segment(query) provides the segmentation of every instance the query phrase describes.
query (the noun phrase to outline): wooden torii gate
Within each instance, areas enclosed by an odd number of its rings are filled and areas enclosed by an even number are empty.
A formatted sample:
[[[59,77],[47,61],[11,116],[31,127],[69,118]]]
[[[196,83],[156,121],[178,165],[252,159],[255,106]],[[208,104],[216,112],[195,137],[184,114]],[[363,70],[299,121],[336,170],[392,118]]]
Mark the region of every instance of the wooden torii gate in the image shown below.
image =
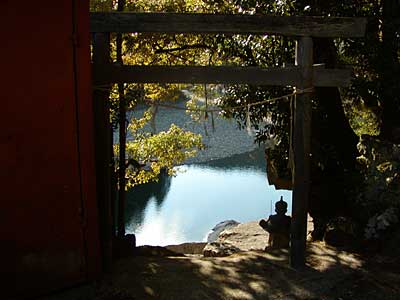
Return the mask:
[[[341,87],[350,85],[351,69],[326,69],[319,66],[313,66],[313,37],[323,38],[348,37],[361,37],[365,34],[366,18],[353,18],[293,16],[239,15],[157,13],[108,13],[91,13],[91,31],[94,35],[93,56],[93,81],[95,85],[118,83],[206,83],[293,86],[301,90],[307,90],[316,87]],[[296,50],[296,63],[295,67],[275,68],[243,67],[161,66],[133,66],[113,64],[109,62],[109,33],[135,33],[138,32],[158,33],[237,34],[266,34],[292,36],[297,39]],[[295,97],[292,113],[292,150],[292,184],[293,188],[290,263],[292,267],[299,268],[305,266],[305,258],[307,223],[307,213],[310,179],[311,104],[310,93],[303,93]],[[94,90],[94,102],[96,134],[96,152],[98,193],[100,208],[103,212],[103,248],[106,253],[111,251],[110,227],[106,220],[111,211],[110,198],[110,167],[111,149],[106,127],[108,122],[107,92]]]

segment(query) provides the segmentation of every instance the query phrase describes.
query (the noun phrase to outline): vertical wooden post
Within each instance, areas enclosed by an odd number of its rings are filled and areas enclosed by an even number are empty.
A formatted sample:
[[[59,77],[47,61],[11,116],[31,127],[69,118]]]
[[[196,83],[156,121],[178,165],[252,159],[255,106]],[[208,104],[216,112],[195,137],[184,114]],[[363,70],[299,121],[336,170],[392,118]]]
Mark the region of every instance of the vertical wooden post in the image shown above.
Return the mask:
[[[109,97],[110,87],[100,85],[102,84],[94,81],[93,97],[95,150],[96,176],[96,184],[97,200],[99,212],[99,224],[100,240],[102,251],[103,270],[108,271],[111,269],[112,259],[112,244],[113,230],[112,226],[111,189],[111,150],[110,139],[111,131],[109,105]],[[93,38],[93,58],[94,70],[99,66],[108,64],[110,59],[110,54],[109,49],[110,45],[109,34],[103,33],[96,33]]]
[[[111,196],[110,203],[111,201],[111,206],[112,236],[113,240],[115,239],[117,232],[116,233],[117,223],[116,225],[117,219],[117,211],[116,213],[117,205],[117,193],[118,189],[117,185],[118,175],[116,171],[116,163],[114,152],[114,133],[111,127],[111,133],[109,139],[110,143],[109,141],[111,160],[111,165],[110,169],[111,179],[110,187],[111,191]],[[113,245],[113,248],[115,248],[115,245]]]
[[[124,86],[123,82],[118,84],[119,106],[119,169],[118,180],[119,184],[118,203],[118,237],[122,239],[125,235],[125,204],[126,200],[125,187],[126,185],[125,178],[126,168],[125,163],[126,135],[126,105],[124,91]],[[122,34],[118,33],[116,39],[116,55],[117,63],[122,66],[123,65],[122,52]],[[125,4],[125,0],[118,0],[117,11],[123,11]]]
[[[307,231],[307,213],[309,192],[310,176],[310,155],[311,133],[311,103],[310,92],[296,95],[293,105],[292,115],[293,125],[293,131],[292,152],[293,156],[292,165],[293,196],[292,203],[291,249],[290,250],[290,265],[295,268],[302,268],[305,264],[306,237]],[[296,52],[296,65],[301,66],[302,81],[301,85],[295,88],[300,91],[312,87],[313,75],[312,69],[313,61],[313,41],[311,37],[302,37],[297,41]]]
[[[125,191],[126,181],[125,182],[126,164],[126,105],[124,93],[124,84],[118,84],[119,104],[119,169],[118,180],[119,184],[118,199],[118,237],[122,239],[125,235],[125,209],[126,195]]]

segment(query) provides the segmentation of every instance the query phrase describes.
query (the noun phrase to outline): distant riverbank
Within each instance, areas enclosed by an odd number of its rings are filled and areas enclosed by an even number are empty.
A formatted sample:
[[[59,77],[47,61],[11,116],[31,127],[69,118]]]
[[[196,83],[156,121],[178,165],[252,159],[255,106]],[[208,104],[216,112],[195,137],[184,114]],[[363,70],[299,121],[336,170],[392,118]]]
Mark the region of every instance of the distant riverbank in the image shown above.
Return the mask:
[[[202,135],[204,144],[206,145],[206,149],[198,152],[196,157],[188,159],[186,163],[190,164],[210,161],[223,158],[230,157],[234,155],[252,151],[259,147],[254,142],[254,138],[248,134],[246,130],[240,130],[236,120],[223,118],[216,113],[213,114],[213,118],[210,113],[208,119],[203,122],[194,122],[191,118],[184,110],[180,110],[163,107],[159,107],[154,121],[156,132],[167,131],[172,123],[186,130]],[[144,112],[148,107],[144,106],[140,106],[134,111],[128,112],[128,118],[134,117],[138,118],[142,116]],[[178,101],[172,105],[185,108],[185,101]],[[146,125],[145,130],[150,132],[152,129],[150,125]],[[114,135],[114,143],[118,143],[118,134]],[[128,139],[133,137],[128,135]],[[214,117],[214,122],[211,121]]]

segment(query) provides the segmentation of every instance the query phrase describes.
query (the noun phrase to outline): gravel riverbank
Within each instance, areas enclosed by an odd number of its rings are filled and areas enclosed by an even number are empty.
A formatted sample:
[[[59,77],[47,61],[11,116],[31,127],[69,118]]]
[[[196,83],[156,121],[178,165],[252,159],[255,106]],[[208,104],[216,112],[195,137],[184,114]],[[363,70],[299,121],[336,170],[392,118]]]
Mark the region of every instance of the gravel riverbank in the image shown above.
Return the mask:
[[[172,123],[186,130],[203,135],[203,142],[206,146],[206,150],[199,151],[197,156],[186,161],[187,164],[204,162],[232,156],[234,155],[252,151],[258,147],[254,142],[253,136],[248,135],[247,130],[239,130],[236,120],[230,119],[224,119],[216,113],[213,114],[214,120],[214,126],[212,126],[212,118],[210,114],[207,120],[201,123],[193,121],[190,116],[183,110],[163,107],[159,107],[154,121],[156,132],[167,131]],[[128,112],[129,118],[142,116],[144,112],[148,107],[140,106],[134,111]],[[172,104],[181,108],[185,108],[185,101],[180,101]],[[114,135],[114,143],[118,143],[118,135]],[[151,131],[153,129],[147,124],[145,130]],[[128,139],[131,138],[128,134]]]

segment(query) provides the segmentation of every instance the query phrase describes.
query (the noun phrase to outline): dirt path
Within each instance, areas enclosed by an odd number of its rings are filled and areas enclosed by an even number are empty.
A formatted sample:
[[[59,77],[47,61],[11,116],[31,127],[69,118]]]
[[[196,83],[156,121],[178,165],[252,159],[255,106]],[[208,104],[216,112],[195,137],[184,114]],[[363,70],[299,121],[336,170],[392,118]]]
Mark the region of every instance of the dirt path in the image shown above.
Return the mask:
[[[229,299],[270,300],[274,299],[345,300],[367,300],[371,299],[400,300],[400,275],[398,269],[388,270],[380,269],[379,264],[371,265],[371,271],[367,268],[368,263],[359,256],[327,247],[322,243],[314,243],[309,246],[307,268],[302,271],[297,271],[288,267],[288,257],[287,252],[283,251],[272,253],[267,253],[260,251],[249,251],[222,258],[206,258],[198,256],[184,257],[149,257],[139,256],[125,259],[120,261],[116,264],[112,275],[105,278],[96,288],[95,298],[101,300],[158,299],[184,300]]]

